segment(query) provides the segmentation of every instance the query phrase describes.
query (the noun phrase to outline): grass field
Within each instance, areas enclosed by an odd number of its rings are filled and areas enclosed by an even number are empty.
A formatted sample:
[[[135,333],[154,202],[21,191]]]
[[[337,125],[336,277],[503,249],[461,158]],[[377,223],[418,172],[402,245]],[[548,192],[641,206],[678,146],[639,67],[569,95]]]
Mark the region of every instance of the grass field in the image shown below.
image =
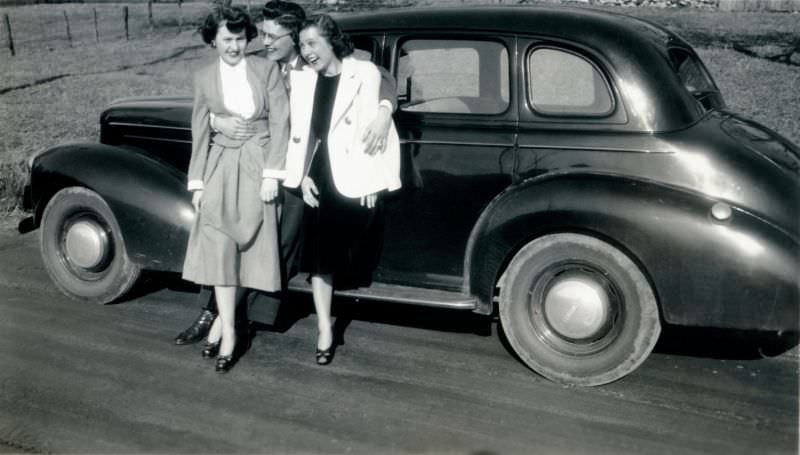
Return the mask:
[[[27,47],[15,57],[0,55],[0,148],[0,212],[7,212],[18,205],[27,173],[26,158],[46,147],[77,140],[97,141],[98,135],[98,119],[103,108],[114,99],[131,96],[170,95],[190,95],[189,81],[192,70],[212,51],[202,46],[199,37],[187,29],[177,35],[176,20],[162,16],[158,28],[139,33],[130,41],[116,38],[94,43],[93,30],[89,41],[73,47],[57,42]],[[769,13],[714,13],[678,10],[615,9],[620,12],[637,15],[673,28],[693,42],[719,85],[730,107],[772,128],[800,145],[800,67],[767,61],[743,55],[731,48],[733,42],[760,44],[800,37],[797,27],[797,15]],[[32,22],[51,13],[55,18],[65,7],[84,8],[99,7],[104,5],[37,5],[33,6],[0,8],[0,12],[13,11],[16,18],[26,17]],[[183,10],[187,18],[202,11],[206,4],[185,4]],[[55,78],[48,82],[36,82],[49,78]],[[110,7],[119,9],[119,3]]]

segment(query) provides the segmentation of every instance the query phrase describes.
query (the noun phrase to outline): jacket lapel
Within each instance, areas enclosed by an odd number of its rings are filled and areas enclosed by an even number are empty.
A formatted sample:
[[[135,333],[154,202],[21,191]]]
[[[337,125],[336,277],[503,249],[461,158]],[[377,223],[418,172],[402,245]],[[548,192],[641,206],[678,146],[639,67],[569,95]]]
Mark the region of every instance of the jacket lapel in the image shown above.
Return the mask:
[[[331,125],[331,130],[335,128],[337,124],[348,108],[352,103],[360,86],[360,81],[356,76],[355,60],[351,57],[346,57],[343,61],[340,79],[332,112]]]
[[[209,97],[207,101],[211,112],[217,113],[225,111],[223,100],[222,85],[220,69],[220,62],[218,56],[208,68],[209,73],[205,79],[209,85],[207,93],[208,97]]]
[[[266,107],[262,101],[266,99],[265,92],[267,85],[267,81],[265,80],[266,72],[262,75],[252,60],[247,62],[247,69],[246,76],[251,89],[251,92],[255,108],[255,118],[260,118]]]

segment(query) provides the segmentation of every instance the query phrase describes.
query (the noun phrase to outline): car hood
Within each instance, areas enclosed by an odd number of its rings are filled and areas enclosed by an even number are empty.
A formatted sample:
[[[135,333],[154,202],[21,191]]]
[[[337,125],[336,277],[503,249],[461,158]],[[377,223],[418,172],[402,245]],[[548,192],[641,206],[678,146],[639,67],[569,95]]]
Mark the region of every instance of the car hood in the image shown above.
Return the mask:
[[[114,100],[101,114],[101,126],[112,122],[167,127],[190,128],[192,105],[192,98],[188,97],[138,97]]]

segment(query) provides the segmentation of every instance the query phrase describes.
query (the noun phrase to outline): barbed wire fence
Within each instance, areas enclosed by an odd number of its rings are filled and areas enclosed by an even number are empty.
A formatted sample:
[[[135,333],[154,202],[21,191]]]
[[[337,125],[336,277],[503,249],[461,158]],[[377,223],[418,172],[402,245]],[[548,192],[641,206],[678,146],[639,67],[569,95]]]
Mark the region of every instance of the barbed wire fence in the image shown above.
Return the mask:
[[[176,33],[189,27],[203,8],[200,4],[160,3],[147,2],[126,4],[80,4],[39,5],[34,9],[9,9],[4,12],[0,27],[0,47],[12,56],[36,49],[47,48],[51,50],[93,44],[99,42],[137,39],[157,31],[162,32],[173,28]]]
[[[119,40],[134,40],[157,33],[162,34],[172,31],[176,33],[193,28],[215,3],[230,3],[230,0],[189,1],[179,0],[140,0],[128,3],[102,3],[115,0],[94,0],[98,3],[83,3],[84,0],[71,0],[79,3],[47,3],[54,0],[0,0],[0,58],[43,49],[54,51],[59,49]],[[749,11],[757,6],[763,10],[787,12],[800,12],[800,0],[539,0],[332,0],[300,0],[298,2],[309,11],[334,11],[345,12],[433,4],[455,6],[466,4],[553,4],[557,3],[595,5],[682,7],[686,6],[723,11]],[[234,4],[244,6],[255,15],[267,0],[234,0]],[[19,6],[7,6],[23,3]]]
[[[148,0],[143,2],[120,4],[94,3],[45,4],[24,6],[19,8],[2,8],[0,23],[0,56],[13,56],[36,50],[46,49],[52,51],[65,48],[90,45],[103,42],[138,39],[157,33],[162,34],[172,32],[176,33],[195,28],[200,20],[213,6],[213,2],[187,2],[172,0],[168,2]],[[352,0],[346,1],[312,0],[298,2],[310,11],[363,11],[375,8],[408,6],[413,4],[413,0]],[[234,4],[244,6],[255,15],[266,0],[236,0]]]

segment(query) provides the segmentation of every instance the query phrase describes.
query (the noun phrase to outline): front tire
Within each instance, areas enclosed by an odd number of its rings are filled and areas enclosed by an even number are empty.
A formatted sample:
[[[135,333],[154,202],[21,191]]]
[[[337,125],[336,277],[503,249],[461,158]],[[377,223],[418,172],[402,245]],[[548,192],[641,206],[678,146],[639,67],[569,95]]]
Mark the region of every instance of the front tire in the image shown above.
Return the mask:
[[[657,303],[649,282],[633,261],[612,245],[591,236],[564,233],[548,235],[535,239],[523,247],[510,262],[500,294],[499,312],[503,329],[509,343],[525,364],[538,373],[557,382],[583,386],[601,385],[620,379],[634,370],[645,360],[655,345],[661,329]]]
[[[82,187],[70,187],[61,190],[52,197],[44,210],[41,226],[41,252],[44,265],[51,279],[64,294],[76,300],[102,304],[109,303],[124,295],[134,285],[141,271],[128,256],[118,223],[107,203],[97,193]]]

